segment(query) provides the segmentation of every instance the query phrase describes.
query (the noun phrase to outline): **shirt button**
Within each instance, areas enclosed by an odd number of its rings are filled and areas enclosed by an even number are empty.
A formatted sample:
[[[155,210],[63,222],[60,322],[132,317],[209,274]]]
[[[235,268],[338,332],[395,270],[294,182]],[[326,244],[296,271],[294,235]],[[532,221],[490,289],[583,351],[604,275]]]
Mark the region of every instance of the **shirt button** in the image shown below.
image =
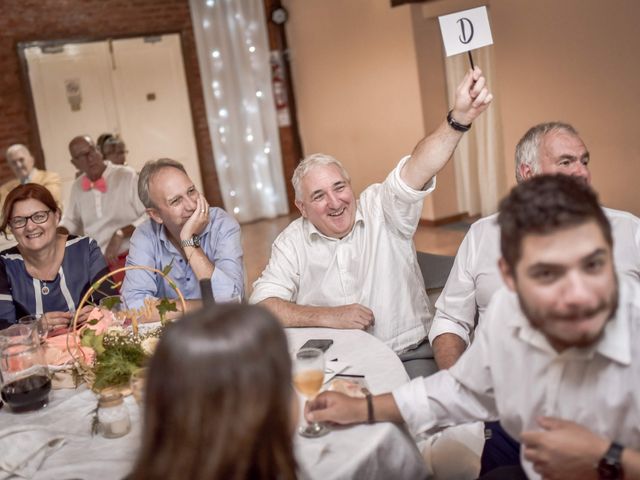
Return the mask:
[[[187,281],[190,281],[190,277],[187,277]]]

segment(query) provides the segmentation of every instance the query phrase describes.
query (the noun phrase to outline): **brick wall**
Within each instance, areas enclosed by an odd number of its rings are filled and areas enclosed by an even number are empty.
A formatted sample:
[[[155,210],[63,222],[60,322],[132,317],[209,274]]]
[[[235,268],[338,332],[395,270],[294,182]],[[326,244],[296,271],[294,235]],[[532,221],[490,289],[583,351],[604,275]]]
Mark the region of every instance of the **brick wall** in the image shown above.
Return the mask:
[[[0,0],[0,150],[0,183],[12,177],[4,157],[4,152],[11,143],[23,143],[30,147],[38,164],[43,165],[35,119],[29,107],[28,91],[25,84],[28,80],[23,76],[17,49],[18,42],[57,40],[96,40],[112,37],[137,36],[177,32],[181,33],[185,67],[203,183],[206,195],[211,204],[222,206],[220,192],[208,130],[196,50],[189,9],[188,0]]]

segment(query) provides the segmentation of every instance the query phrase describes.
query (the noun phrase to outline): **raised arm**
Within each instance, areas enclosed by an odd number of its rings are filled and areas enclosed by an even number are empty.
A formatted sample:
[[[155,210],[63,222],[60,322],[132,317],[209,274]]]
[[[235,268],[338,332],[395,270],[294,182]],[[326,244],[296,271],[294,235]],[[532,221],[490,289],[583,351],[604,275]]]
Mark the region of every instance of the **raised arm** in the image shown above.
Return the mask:
[[[440,126],[432,133],[417,144],[411,156],[401,173],[402,178],[408,185],[417,190],[421,190],[425,184],[443,168],[453,153],[463,133],[451,127],[445,118]],[[474,71],[469,71],[457,88],[451,118],[459,124],[469,125],[487,108],[493,97],[486,86],[486,80],[477,66]]]

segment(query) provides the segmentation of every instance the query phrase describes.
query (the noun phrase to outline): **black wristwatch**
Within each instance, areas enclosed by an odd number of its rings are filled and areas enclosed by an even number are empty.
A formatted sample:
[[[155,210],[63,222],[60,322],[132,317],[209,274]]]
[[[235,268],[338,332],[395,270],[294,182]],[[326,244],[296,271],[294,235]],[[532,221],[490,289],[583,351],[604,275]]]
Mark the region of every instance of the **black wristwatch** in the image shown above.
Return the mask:
[[[199,248],[200,246],[200,238],[198,235],[194,234],[190,239],[185,240],[181,240],[180,244],[181,244],[182,247],[192,247]]]
[[[599,461],[597,466],[598,478],[602,480],[608,480],[623,479],[623,471],[621,463],[621,457],[624,447],[616,442],[612,442],[609,448],[603,457]]]

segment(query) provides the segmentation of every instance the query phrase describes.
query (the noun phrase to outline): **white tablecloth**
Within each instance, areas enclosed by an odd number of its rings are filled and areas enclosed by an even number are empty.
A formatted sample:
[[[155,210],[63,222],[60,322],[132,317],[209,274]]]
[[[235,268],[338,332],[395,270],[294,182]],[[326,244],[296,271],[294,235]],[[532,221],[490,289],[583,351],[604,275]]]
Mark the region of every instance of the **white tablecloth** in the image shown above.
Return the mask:
[[[11,414],[5,406],[0,412],[0,434],[12,426],[27,425],[62,434],[66,443],[47,457],[42,466],[33,478],[39,480],[82,479],[91,480],[121,479],[131,470],[140,441],[140,410],[131,396],[125,399],[132,421],[132,432],[118,439],[105,439],[99,435],[91,436],[92,411],[96,408],[96,396],[84,386],[76,390],[55,390],[51,392],[49,405],[40,411],[24,414]],[[424,463],[410,436],[400,427],[387,423],[336,429],[320,439],[307,439],[296,435],[295,442],[296,456],[303,471],[312,479],[352,479],[423,478],[427,475]],[[352,366],[343,373],[364,374],[372,394],[385,392],[409,380],[397,356],[380,341],[364,332],[310,328],[308,329],[287,329],[290,351],[295,351],[307,340],[313,338],[332,338],[334,343],[327,352],[327,359],[336,358]]]
[[[337,479],[421,479],[427,476],[426,466],[412,438],[402,427],[389,423],[380,423],[372,425],[358,425],[345,428],[336,428],[326,436],[315,439],[310,439],[297,436],[295,440],[296,456],[301,467],[310,478],[320,480]],[[331,339],[335,341],[325,354],[327,360],[337,359],[351,365],[343,374],[363,374],[373,394],[385,393],[409,380],[403,365],[395,353],[379,340],[363,331],[316,328],[287,328],[290,352],[294,352],[309,339]]]

